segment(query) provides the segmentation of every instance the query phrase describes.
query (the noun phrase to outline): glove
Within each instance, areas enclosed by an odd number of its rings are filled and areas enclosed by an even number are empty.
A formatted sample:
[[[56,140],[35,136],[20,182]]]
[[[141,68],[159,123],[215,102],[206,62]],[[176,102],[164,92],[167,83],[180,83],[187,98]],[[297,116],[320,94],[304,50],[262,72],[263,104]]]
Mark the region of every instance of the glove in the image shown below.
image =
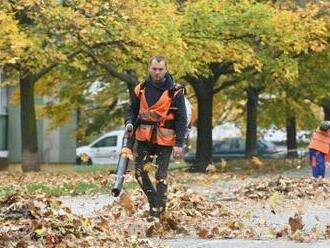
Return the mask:
[[[133,124],[129,123],[128,122],[125,126],[125,133],[127,133],[130,137],[133,133],[134,128]]]

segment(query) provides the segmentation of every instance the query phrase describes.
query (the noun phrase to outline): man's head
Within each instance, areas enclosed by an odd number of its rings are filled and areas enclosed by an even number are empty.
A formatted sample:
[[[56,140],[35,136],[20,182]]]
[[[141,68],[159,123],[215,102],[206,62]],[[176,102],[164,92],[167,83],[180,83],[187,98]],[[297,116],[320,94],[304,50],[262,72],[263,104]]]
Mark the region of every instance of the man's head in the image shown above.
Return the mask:
[[[153,82],[158,83],[163,82],[166,74],[167,72],[167,64],[166,59],[162,56],[154,56],[150,59],[149,66],[149,73]]]
[[[330,121],[322,121],[320,126],[320,130],[323,131],[328,131],[330,128]]]

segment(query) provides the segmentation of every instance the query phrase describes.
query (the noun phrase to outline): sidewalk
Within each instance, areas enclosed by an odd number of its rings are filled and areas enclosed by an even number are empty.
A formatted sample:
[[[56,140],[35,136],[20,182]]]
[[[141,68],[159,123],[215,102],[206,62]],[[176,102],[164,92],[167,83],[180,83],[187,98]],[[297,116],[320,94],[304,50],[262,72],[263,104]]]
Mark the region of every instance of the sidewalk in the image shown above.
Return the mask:
[[[275,229],[288,224],[289,217],[293,217],[296,212],[302,213],[302,222],[304,225],[304,230],[309,234],[313,228],[318,228],[323,233],[326,225],[330,223],[330,201],[319,199],[319,200],[304,198],[280,198],[271,212],[270,201],[250,200],[248,199],[243,201],[239,198],[227,201],[226,199],[220,203],[227,207],[244,214],[249,213],[250,217],[241,219],[242,223],[247,227],[252,227],[258,232],[263,234],[259,237],[263,240],[221,239],[205,239],[190,237],[181,237],[177,239],[171,239],[155,240],[154,244],[164,244],[174,248],[211,248],[215,247],[228,248],[242,247],[247,248],[326,248],[330,247],[330,240],[311,240],[310,243],[302,243],[291,241],[286,237],[278,239],[274,238],[274,234],[264,235],[271,227]],[[94,212],[101,210],[105,205],[110,205],[115,201],[111,195],[105,195],[87,196],[78,196],[74,197],[68,196],[60,198],[64,206],[70,208],[72,212],[80,215],[92,217],[98,214]],[[197,184],[191,187],[195,191],[200,193],[204,198],[211,201],[228,198],[235,198],[234,192],[240,187],[246,187],[251,178],[249,180],[233,179],[226,181],[222,181],[205,187]],[[311,173],[310,167],[306,166],[301,169],[293,170],[282,173],[283,176],[292,178],[303,177],[309,177]],[[251,180],[263,182],[263,179],[269,178],[273,178],[272,174],[265,177],[255,178]]]
[[[186,247],[193,248],[243,248],[241,247],[248,248],[330,248],[330,241],[319,241],[312,243],[298,243],[290,241],[276,240],[263,241],[245,240],[214,240],[192,239],[179,239],[175,240],[168,240],[164,242],[171,248],[188,248]]]

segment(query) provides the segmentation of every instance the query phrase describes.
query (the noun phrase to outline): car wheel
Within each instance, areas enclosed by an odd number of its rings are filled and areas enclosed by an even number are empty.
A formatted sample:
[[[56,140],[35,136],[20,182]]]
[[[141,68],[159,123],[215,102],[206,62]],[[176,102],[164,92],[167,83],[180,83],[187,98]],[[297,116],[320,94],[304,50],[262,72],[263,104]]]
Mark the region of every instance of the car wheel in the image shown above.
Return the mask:
[[[93,163],[91,159],[89,159],[87,163],[87,165],[93,165]]]
[[[82,161],[80,157],[77,157],[76,159],[76,163],[77,165],[81,165],[82,163]]]

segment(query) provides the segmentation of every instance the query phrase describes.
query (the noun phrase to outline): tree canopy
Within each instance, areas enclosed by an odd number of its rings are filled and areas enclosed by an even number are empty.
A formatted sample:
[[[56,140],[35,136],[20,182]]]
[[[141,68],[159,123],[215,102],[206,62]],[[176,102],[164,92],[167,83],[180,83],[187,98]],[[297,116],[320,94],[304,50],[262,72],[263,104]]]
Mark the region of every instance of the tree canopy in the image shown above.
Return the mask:
[[[15,1],[5,0],[0,3],[0,35],[5,38],[0,41],[0,67],[6,73],[8,81],[19,78],[22,120],[29,128],[22,129],[23,150],[33,154],[37,154],[35,119],[33,98],[35,93],[49,96],[52,100],[45,106],[37,109],[40,116],[54,119],[54,127],[68,120],[73,111],[78,110],[83,116],[81,126],[85,129],[100,131],[121,123],[124,111],[117,106],[125,106],[128,96],[135,84],[146,76],[148,60],[152,55],[161,54],[167,57],[170,71],[178,81],[190,86],[196,99],[199,110],[197,123],[200,135],[197,148],[201,160],[209,162],[212,138],[212,123],[216,123],[213,113],[217,112],[217,119],[222,119],[220,111],[214,111],[213,105],[222,110],[222,101],[226,109],[238,109],[246,100],[245,92],[250,87],[260,88],[261,117],[262,125],[280,124],[286,111],[277,111],[279,106],[288,110],[287,113],[312,113],[309,102],[319,105],[325,104],[329,98],[327,91],[329,75],[326,65],[329,58],[329,5],[328,1],[317,4],[296,4],[284,1],[221,0],[155,1],[145,0],[137,1],[75,0],[53,1],[23,0]],[[313,114],[302,114],[299,120],[301,128],[313,118]],[[94,84],[98,85],[97,89],[91,90]],[[30,164],[38,163],[35,159]],[[111,119],[111,124],[105,123]]]

